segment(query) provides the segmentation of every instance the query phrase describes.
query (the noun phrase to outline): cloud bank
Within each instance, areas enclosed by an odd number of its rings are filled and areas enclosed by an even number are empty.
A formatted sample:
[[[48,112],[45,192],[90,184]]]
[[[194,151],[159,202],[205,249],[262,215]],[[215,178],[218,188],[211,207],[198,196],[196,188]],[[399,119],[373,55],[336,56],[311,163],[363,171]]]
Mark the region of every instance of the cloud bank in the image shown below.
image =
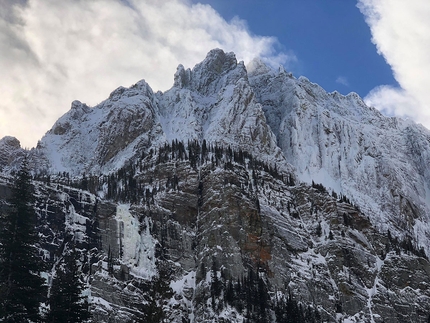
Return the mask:
[[[120,85],[129,86],[143,78],[156,90],[166,90],[172,86],[174,73],[179,62],[190,68],[203,59],[210,49],[217,48],[235,52],[238,59],[247,62],[256,57],[260,57],[274,65],[287,64],[295,59],[294,55],[276,52],[277,42],[276,38],[253,35],[248,29],[245,22],[237,18],[227,23],[211,6],[190,3],[186,0],[15,0],[4,0],[0,5],[0,81],[0,138],[6,135],[16,136],[25,147],[32,147],[52,125],[56,119],[68,110],[72,101],[77,99],[90,105],[95,105],[108,96],[110,92]]]
[[[415,0],[411,1],[397,0],[358,0],[358,6],[370,27],[373,38],[372,40],[376,46],[378,51],[386,60],[391,67],[400,87],[382,86],[373,89],[365,99],[368,104],[372,105],[386,113],[403,117],[408,117],[430,129],[430,32],[430,0]]]

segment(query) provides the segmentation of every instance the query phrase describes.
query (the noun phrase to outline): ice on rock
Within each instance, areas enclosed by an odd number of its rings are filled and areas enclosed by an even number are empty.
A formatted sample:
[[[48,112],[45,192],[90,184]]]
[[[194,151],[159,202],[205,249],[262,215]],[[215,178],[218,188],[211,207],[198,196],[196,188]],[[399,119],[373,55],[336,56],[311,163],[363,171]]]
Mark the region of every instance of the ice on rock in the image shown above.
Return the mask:
[[[319,86],[302,77],[296,80],[270,71],[262,73],[265,69],[261,68],[250,73],[249,81],[259,101],[262,105],[268,123],[276,136],[278,144],[287,160],[295,167],[298,177],[302,180],[309,183],[313,180],[339,193],[346,195],[365,212],[382,231],[388,230],[386,223],[393,220],[404,225],[396,230],[398,235],[408,234],[413,235],[417,228],[406,226],[403,214],[414,214],[427,223],[430,219],[430,204],[426,202],[430,181],[430,174],[426,165],[430,164],[429,152],[430,132],[426,129],[409,121],[384,116],[374,108],[368,107],[355,92],[344,96],[336,92],[328,94]],[[430,238],[430,226],[420,230],[419,244],[425,246]]]
[[[118,245],[122,246],[122,261],[131,268],[131,273],[136,276],[146,279],[150,279],[157,274],[155,260],[155,250],[156,240],[151,236],[149,219],[146,217],[142,223],[134,216],[129,211],[130,206],[126,204],[122,204],[117,207],[116,219],[118,224],[118,228],[119,238]]]

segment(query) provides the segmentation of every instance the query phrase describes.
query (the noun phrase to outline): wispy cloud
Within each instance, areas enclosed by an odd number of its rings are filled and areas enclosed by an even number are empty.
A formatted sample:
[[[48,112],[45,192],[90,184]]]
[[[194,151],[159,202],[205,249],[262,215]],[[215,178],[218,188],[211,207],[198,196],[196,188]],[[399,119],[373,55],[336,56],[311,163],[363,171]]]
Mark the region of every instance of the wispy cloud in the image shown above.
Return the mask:
[[[349,83],[346,77],[342,76],[338,76],[336,80],[336,83],[343,85],[347,87],[349,87]]]
[[[365,16],[366,21],[370,27],[373,39],[379,53],[384,56],[401,88],[382,86],[373,89],[366,98],[367,102],[382,110],[392,114],[410,118],[430,128],[430,93],[429,89],[430,79],[430,26],[430,2],[426,0],[405,1],[401,0],[358,0],[358,7]]]
[[[69,109],[71,101],[78,99],[91,105],[95,104],[106,98],[111,91],[120,85],[128,86],[143,78],[156,90],[167,90],[173,83],[173,75],[179,62],[190,68],[202,60],[210,49],[217,48],[235,52],[238,59],[247,62],[258,55],[274,65],[294,61],[294,55],[276,52],[275,48],[277,43],[276,38],[256,36],[249,32],[245,22],[237,18],[227,23],[211,6],[198,4],[192,5],[186,0],[94,0],[90,1],[76,0],[4,0],[0,6],[0,79],[0,137],[7,135],[17,136],[25,146],[33,146],[52,125],[57,118]]]

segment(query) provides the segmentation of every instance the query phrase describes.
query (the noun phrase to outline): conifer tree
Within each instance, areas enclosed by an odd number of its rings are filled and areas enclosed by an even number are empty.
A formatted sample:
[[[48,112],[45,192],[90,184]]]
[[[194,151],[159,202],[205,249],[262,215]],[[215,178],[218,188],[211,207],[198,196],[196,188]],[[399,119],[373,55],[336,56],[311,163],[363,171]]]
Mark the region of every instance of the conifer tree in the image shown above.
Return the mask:
[[[76,323],[85,322],[90,318],[90,314],[86,297],[82,295],[84,286],[77,262],[79,258],[79,254],[74,248],[67,252],[62,260],[57,266],[51,289],[49,300],[50,309],[47,321],[51,323]]]
[[[45,281],[40,275],[44,265],[38,251],[39,236],[36,230],[37,218],[33,207],[34,199],[34,191],[27,163],[24,159],[20,170],[16,174],[12,186],[8,209],[0,217],[0,322],[41,322],[41,317],[39,307],[46,290],[44,285]]]
[[[149,301],[146,307],[146,315],[145,319],[140,322],[149,323],[160,323],[166,321],[165,313],[163,307],[163,299],[170,299],[173,295],[173,291],[170,286],[170,278],[171,274],[169,269],[163,261],[157,261],[158,276],[154,277],[149,292]]]

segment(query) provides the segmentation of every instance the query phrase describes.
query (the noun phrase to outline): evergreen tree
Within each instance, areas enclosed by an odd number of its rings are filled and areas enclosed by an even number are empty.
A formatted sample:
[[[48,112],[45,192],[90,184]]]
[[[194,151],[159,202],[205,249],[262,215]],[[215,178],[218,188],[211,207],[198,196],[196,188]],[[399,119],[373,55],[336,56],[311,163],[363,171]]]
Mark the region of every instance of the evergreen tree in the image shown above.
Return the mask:
[[[71,323],[86,322],[90,317],[87,299],[82,293],[84,286],[77,262],[79,258],[79,253],[74,249],[67,252],[63,259],[58,263],[52,285],[49,299],[50,311],[48,315],[48,322],[53,323],[61,322],[62,323]]]
[[[0,217],[0,322],[38,322],[42,320],[39,309],[42,299],[46,292],[45,281],[40,275],[44,265],[38,251],[39,236],[36,230],[37,218],[33,208],[34,198],[34,189],[32,185],[31,177],[26,159],[15,176],[11,191],[11,196],[8,209]]]
[[[150,323],[158,323],[165,322],[166,320],[164,309],[163,309],[165,300],[170,299],[173,295],[173,291],[170,286],[170,279],[171,273],[166,263],[161,261],[157,261],[158,276],[154,277],[153,281],[152,281],[149,293],[150,296],[149,301],[146,307],[146,318],[141,322]]]

